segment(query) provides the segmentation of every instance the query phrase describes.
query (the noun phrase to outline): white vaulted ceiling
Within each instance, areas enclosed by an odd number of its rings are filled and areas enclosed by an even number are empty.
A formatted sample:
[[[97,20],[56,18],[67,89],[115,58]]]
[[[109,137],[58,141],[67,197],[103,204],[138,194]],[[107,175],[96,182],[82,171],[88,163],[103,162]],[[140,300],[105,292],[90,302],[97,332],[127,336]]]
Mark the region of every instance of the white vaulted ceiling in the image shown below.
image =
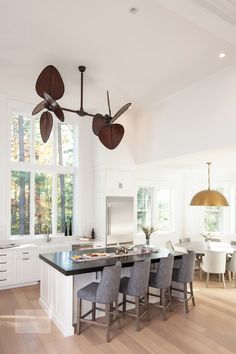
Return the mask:
[[[79,108],[79,87],[80,79],[76,66],[83,64],[88,67],[85,78],[85,108],[91,111],[106,106],[106,89],[110,89],[112,104],[116,110],[121,104],[131,101],[137,108],[146,106],[176,92],[193,83],[226,67],[235,63],[236,57],[236,47],[232,40],[232,33],[236,32],[233,14],[231,22],[219,17],[215,9],[210,9],[210,1],[188,0],[188,4],[193,4],[192,11],[198,7],[207,17],[211,16],[212,20],[209,24],[209,31],[201,21],[197,22],[191,9],[186,14],[185,1],[133,0],[43,0],[39,1],[25,0],[0,0],[0,93],[13,97],[26,99],[34,102],[38,101],[34,88],[36,79],[42,69],[49,64],[55,65],[60,72],[65,83],[66,92],[61,101],[73,108]],[[225,29],[223,37],[213,30],[216,18]],[[138,12],[134,15],[129,12],[130,7],[138,7]],[[221,51],[227,54],[223,60],[219,60],[218,55]],[[234,0],[227,3],[234,5]],[[178,8],[171,5],[178,3]]]

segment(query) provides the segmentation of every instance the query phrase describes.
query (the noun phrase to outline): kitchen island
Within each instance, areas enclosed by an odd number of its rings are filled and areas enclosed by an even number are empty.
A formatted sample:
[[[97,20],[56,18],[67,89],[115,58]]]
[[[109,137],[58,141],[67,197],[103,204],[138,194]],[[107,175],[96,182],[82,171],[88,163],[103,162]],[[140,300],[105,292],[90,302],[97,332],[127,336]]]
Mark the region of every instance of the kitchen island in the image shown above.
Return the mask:
[[[111,257],[107,257],[96,259],[82,260],[76,263],[70,259],[76,255],[82,255],[89,252],[85,250],[77,251],[70,251],[40,255],[41,265],[40,297],[39,302],[64,336],[69,336],[74,334],[74,328],[73,323],[76,323],[77,313],[77,291],[91,282],[100,280],[102,271],[104,267],[114,265],[117,260],[121,261],[122,265],[122,276],[129,275],[129,271],[135,262],[141,261],[146,258],[150,258],[152,264],[160,261],[161,257],[166,257],[170,251],[164,248],[152,253],[138,254],[130,254],[122,256],[114,256],[115,248],[100,248],[98,249],[93,249],[92,252],[101,252],[110,253]],[[174,252],[175,259],[181,258],[182,252]],[[89,304],[84,302],[82,311],[87,312]]]

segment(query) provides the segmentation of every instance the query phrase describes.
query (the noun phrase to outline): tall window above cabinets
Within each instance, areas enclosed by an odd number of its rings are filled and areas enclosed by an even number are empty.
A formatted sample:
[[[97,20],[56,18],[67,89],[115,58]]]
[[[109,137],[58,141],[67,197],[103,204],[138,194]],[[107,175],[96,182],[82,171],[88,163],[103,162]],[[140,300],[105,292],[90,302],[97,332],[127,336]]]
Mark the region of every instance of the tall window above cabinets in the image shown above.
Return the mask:
[[[173,227],[172,216],[172,209],[171,204],[172,196],[171,189],[160,189],[153,187],[140,187],[137,191],[137,231],[141,232],[142,225],[149,226],[153,226],[158,228],[157,232],[171,232]]]
[[[66,223],[72,222],[73,212],[74,177],[77,170],[75,162],[76,160],[75,147],[77,143],[77,126],[71,123],[61,123],[54,120],[53,130],[46,144],[43,143],[40,134],[39,119],[29,115],[14,113],[11,119],[11,136],[10,143],[11,147],[10,170],[10,205],[11,211],[10,230],[11,235],[36,235],[48,232],[55,234],[65,232]]]

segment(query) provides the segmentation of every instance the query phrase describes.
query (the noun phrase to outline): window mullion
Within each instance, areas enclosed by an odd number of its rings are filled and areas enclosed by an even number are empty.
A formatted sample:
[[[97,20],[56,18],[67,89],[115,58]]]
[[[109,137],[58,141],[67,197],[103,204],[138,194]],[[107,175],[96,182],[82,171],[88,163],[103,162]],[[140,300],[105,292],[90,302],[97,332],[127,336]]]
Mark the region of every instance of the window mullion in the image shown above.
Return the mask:
[[[53,173],[52,178],[52,234],[55,235],[57,234],[57,174],[55,173]]]
[[[33,171],[31,171],[30,176],[30,234],[33,235],[35,234],[35,172]]]

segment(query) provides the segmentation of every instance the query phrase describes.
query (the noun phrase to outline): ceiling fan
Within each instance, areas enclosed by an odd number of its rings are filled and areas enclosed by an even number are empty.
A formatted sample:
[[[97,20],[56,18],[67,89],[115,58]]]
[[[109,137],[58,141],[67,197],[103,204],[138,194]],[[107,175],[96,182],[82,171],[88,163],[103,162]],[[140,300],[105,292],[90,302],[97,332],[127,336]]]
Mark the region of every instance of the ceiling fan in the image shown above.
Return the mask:
[[[111,150],[115,149],[118,146],[122,139],[124,134],[124,128],[121,124],[113,123],[131,106],[131,102],[126,104],[116,112],[114,116],[112,116],[110,104],[109,92],[107,91],[108,114],[103,115],[99,113],[93,114],[86,112],[83,107],[83,75],[86,69],[86,66],[79,66],[79,70],[81,74],[81,95],[80,110],[74,110],[62,107],[56,102],[63,96],[65,89],[64,84],[61,76],[57,69],[54,66],[50,65],[43,69],[38,78],[36,84],[36,91],[43,100],[35,107],[32,113],[34,115],[44,110],[46,110],[41,114],[40,121],[40,131],[43,142],[46,143],[49,138],[53,124],[53,117],[51,112],[53,112],[60,121],[64,122],[64,111],[75,113],[80,116],[89,116],[93,117],[92,129],[94,133],[105,147]]]

